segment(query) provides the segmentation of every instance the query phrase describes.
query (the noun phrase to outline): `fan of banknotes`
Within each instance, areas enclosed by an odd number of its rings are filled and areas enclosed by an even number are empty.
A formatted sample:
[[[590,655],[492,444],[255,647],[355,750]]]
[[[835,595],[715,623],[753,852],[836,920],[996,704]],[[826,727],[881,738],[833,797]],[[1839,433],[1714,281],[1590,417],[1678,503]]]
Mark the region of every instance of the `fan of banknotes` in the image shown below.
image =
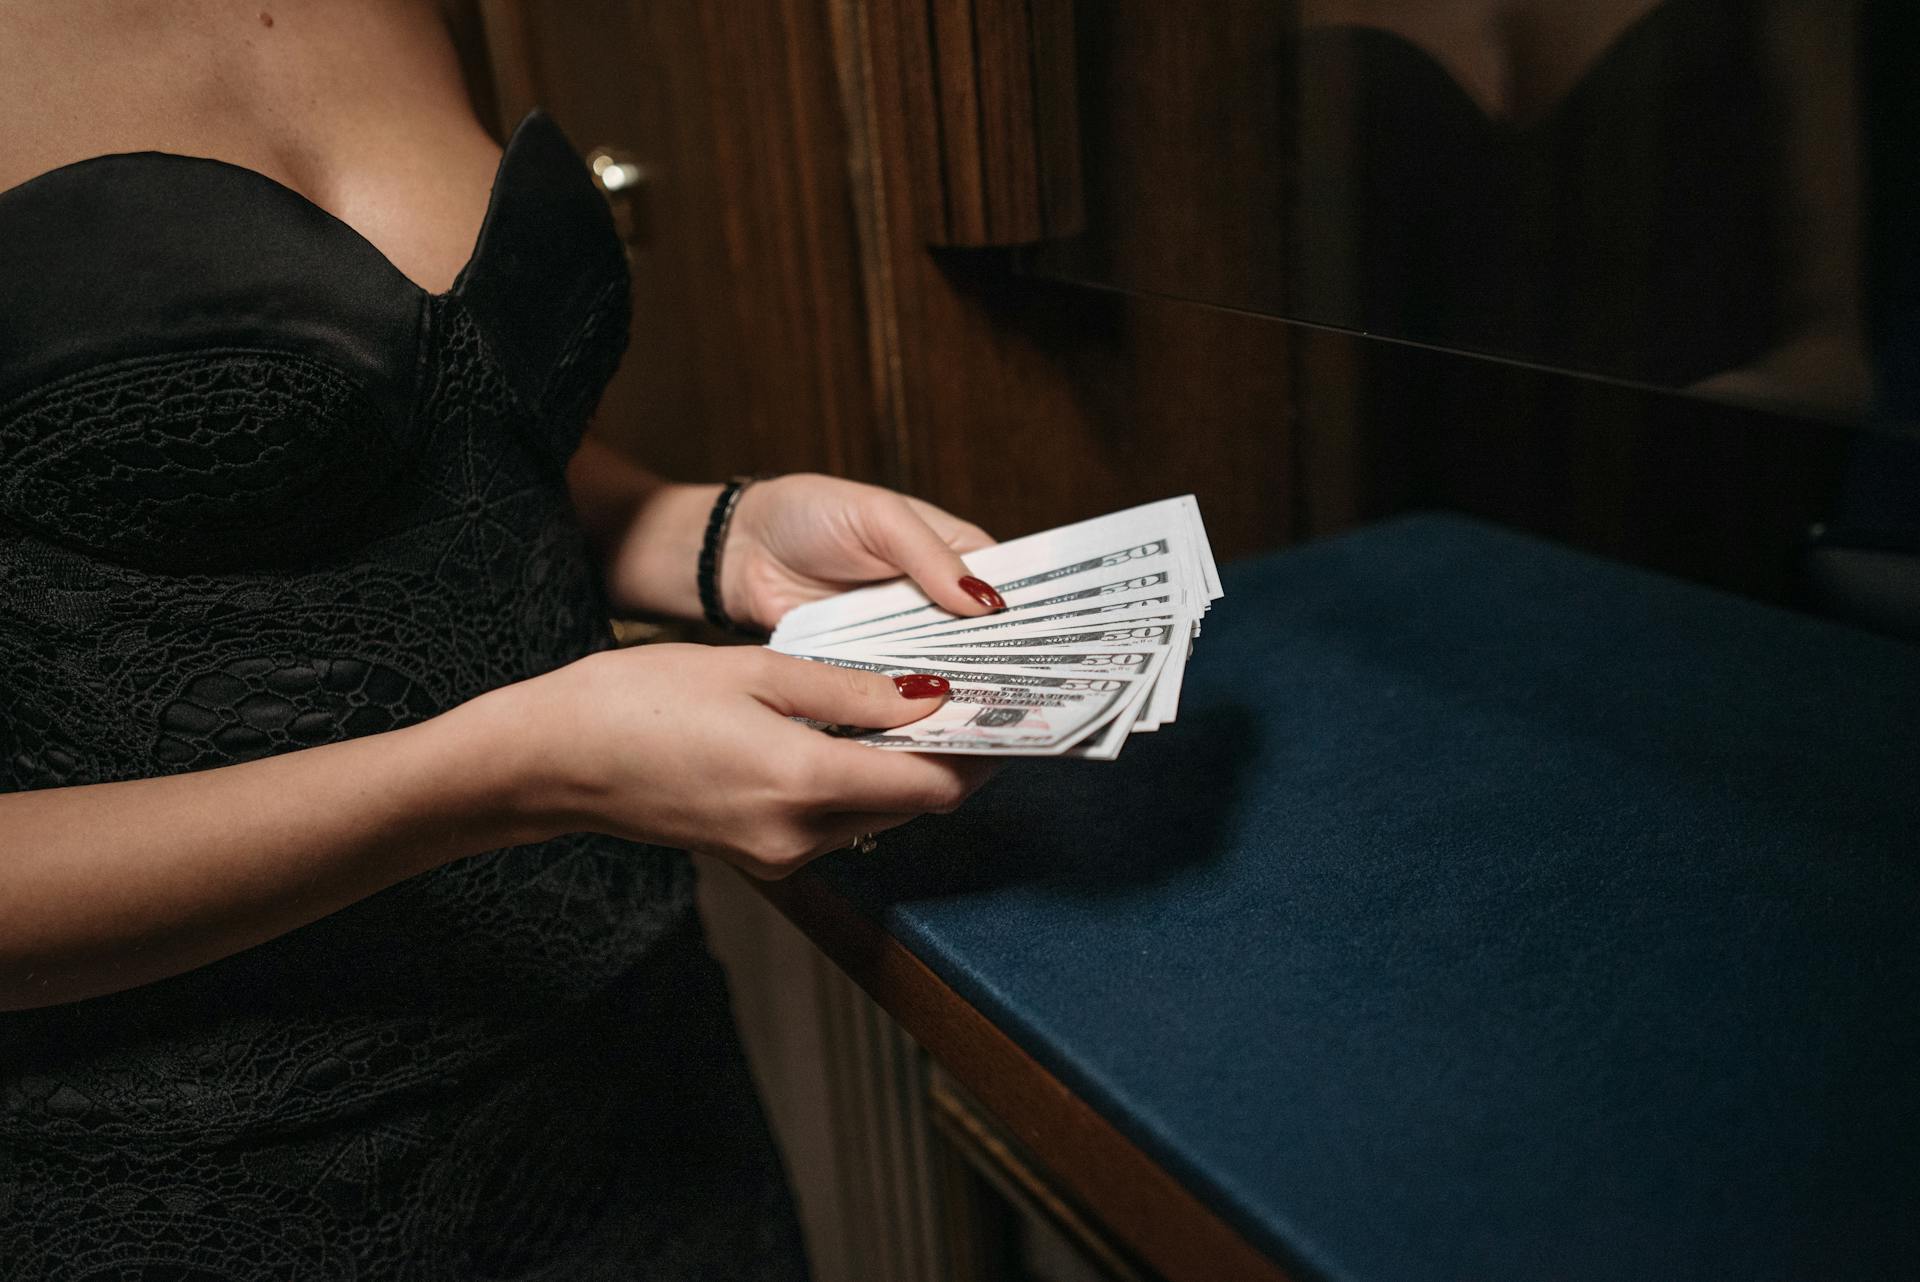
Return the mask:
[[[1009,608],[979,619],[953,616],[904,580],[864,588],[795,608],[785,616],[768,644],[785,654],[892,675],[927,673],[947,678],[953,690],[944,706],[918,722],[893,730],[823,727],[880,748],[938,753],[1115,758],[1131,733],[1156,730],[1176,716],[1185,664],[1204,614],[1223,593],[1198,506],[1190,494],[1013,540],[965,556],[970,571],[997,587]]]

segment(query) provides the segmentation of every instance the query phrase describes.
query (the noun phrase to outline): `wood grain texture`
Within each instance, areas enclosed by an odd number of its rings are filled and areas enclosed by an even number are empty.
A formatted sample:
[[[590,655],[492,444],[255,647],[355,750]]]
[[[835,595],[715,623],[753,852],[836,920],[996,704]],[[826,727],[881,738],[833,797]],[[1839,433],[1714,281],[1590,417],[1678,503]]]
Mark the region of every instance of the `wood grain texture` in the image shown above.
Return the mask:
[[[1073,1263],[1061,1269],[1075,1276],[1097,1277],[1102,1282],[1149,1282],[1149,1276],[1107,1230],[1064,1195],[1059,1186],[1036,1168],[1030,1154],[945,1070],[935,1063],[929,1065],[926,1096],[932,1119],[941,1133],[1000,1198],[1021,1209],[1028,1219],[1053,1226]]]
[[[1320,140],[1302,137],[1295,123],[1295,91],[1280,55],[1298,24],[1291,5],[1268,0],[1210,0],[1203,6],[1164,3],[1160,0],[1103,0],[1081,9],[1080,25],[1052,38],[1074,49],[1075,131],[1083,159],[1084,234],[1035,248],[1035,265],[1050,274],[1140,293],[1192,299],[1237,309],[1284,315],[1294,289],[1289,270],[1336,271],[1349,251],[1341,244],[1319,241],[1309,263],[1289,263],[1299,147]],[[1336,152],[1318,160],[1323,173],[1345,161]],[[1343,230],[1330,218],[1330,237]]]
[[[910,25],[926,17],[919,0],[873,0],[863,6],[869,47],[866,135],[873,179],[863,197],[879,203],[873,222],[892,230],[868,253],[883,260],[893,302],[891,354],[879,367],[898,415],[895,483],[969,516],[1003,538],[1190,490],[1198,495],[1220,557],[1276,547],[1293,536],[1291,364],[1286,325],[1215,308],[1034,282],[1019,275],[1007,250],[929,250],[911,230],[920,204],[915,149],[925,138],[911,105],[917,89]]]
[[[609,143],[634,154],[650,172],[650,244],[636,257],[633,343],[595,429],[672,477],[701,480],[736,472],[824,470],[873,480],[886,470],[872,407],[858,242],[846,173],[847,145],[828,25],[819,0],[717,5],[691,0],[573,0],[565,5],[527,5],[524,16],[534,89],[581,149]]]
[[[1011,246],[1074,233],[1082,219],[1071,0],[896,0],[897,41],[888,52],[899,65],[912,144],[909,153],[918,225],[927,243],[946,246]]]
[[[1296,338],[1296,376],[1310,410],[1299,430],[1302,532],[1327,534],[1419,507],[1459,511],[1646,568],[1788,606],[1803,604],[1802,562],[1810,527],[1826,518],[1848,468],[1851,439],[1829,425],[1669,393],[1365,339],[1335,331],[1302,330]]]
[[[1298,1277],[1258,1251],[942,981],[904,947],[815,878],[804,874],[779,883],[755,883],[758,889],[954,1075],[1099,1221],[1147,1264],[1173,1282],[1283,1282]]]
[[[1049,239],[1075,236],[1084,226],[1082,141],[1078,103],[1080,76],[1078,67],[1074,0],[1028,0],[1030,27],[1037,171],[1046,235]]]

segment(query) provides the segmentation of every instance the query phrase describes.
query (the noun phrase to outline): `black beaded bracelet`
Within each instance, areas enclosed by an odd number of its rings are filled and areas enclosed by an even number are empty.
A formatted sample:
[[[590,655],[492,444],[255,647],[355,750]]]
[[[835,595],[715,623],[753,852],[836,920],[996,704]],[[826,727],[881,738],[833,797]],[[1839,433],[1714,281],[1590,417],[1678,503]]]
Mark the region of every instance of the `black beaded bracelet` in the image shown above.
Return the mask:
[[[713,628],[740,633],[747,632],[728,617],[722,606],[719,590],[719,568],[721,554],[734,511],[743,492],[756,481],[765,478],[754,476],[736,476],[728,482],[717,497],[710,513],[697,563],[697,590],[705,619]]]

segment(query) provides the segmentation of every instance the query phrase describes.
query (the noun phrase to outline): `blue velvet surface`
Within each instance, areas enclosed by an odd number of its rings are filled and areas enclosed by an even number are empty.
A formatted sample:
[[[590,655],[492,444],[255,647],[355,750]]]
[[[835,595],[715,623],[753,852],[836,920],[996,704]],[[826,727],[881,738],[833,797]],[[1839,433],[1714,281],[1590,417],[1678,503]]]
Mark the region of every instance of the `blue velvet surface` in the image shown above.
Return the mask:
[[[1920,1273],[1920,650],[1607,563],[1458,518],[1428,514],[1236,566],[1197,646],[1178,724],[1131,742],[1118,763],[1016,763],[961,812],[888,833],[875,856],[835,855],[815,868],[1242,1232],[1282,1261],[1321,1278],[1879,1278]]]

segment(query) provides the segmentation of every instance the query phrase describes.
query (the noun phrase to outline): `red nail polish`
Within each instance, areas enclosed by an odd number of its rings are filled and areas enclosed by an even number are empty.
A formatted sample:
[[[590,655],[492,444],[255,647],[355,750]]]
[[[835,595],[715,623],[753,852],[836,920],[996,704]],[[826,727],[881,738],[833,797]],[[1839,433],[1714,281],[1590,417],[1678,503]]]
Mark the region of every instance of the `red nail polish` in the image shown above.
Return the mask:
[[[976,577],[966,576],[959,579],[959,585],[968,595],[993,610],[1006,610],[1006,602],[995,588]]]
[[[892,678],[901,696],[907,699],[931,699],[946,695],[950,688],[949,682],[941,677],[928,674],[912,674]]]

